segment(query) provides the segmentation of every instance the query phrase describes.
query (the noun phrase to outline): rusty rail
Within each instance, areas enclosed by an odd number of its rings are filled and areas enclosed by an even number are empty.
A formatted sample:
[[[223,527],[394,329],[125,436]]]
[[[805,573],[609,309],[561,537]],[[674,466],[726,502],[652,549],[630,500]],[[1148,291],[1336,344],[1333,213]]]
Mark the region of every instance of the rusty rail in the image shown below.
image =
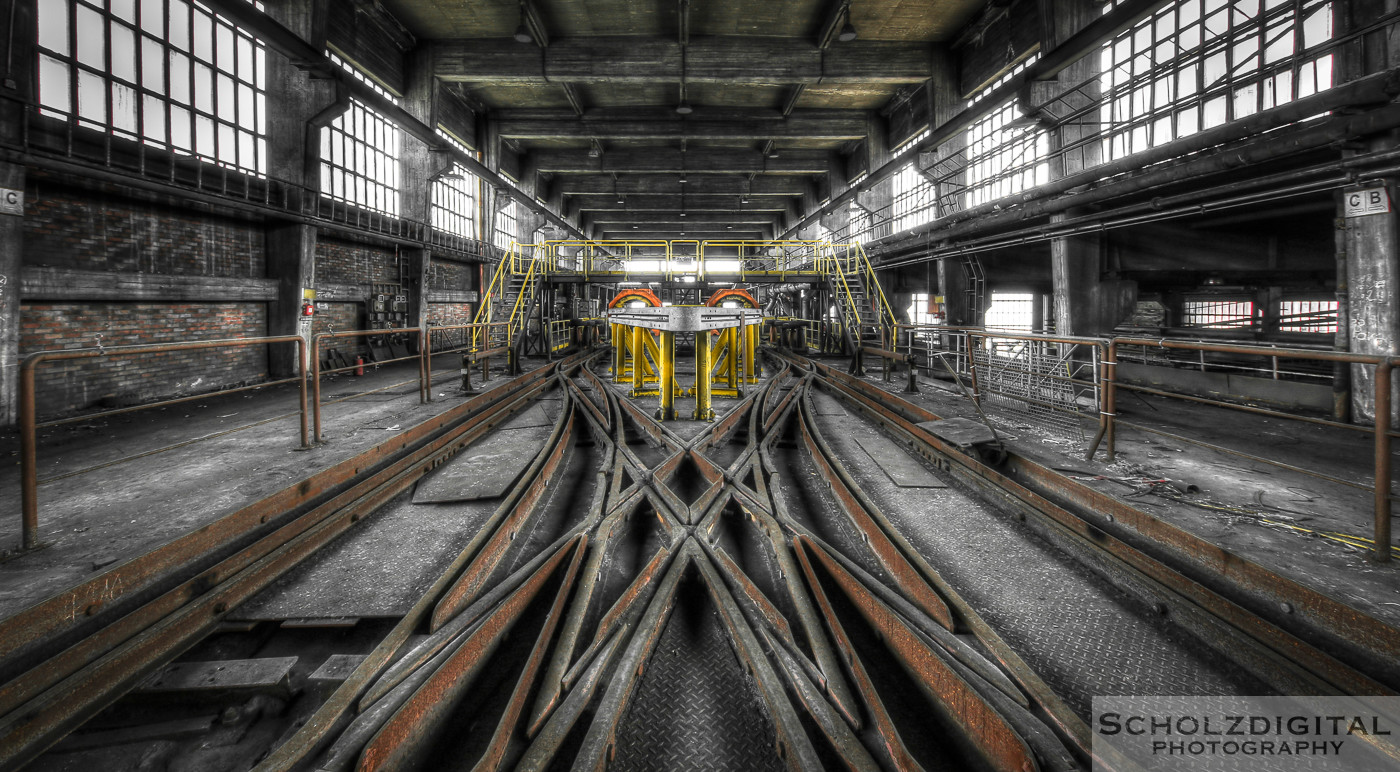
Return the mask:
[[[304,338],[295,335],[252,338],[229,339],[97,348],[41,351],[30,354],[21,362],[19,418],[21,445],[21,467],[22,529],[20,550],[31,550],[39,547],[38,528],[38,498],[37,433],[39,428],[67,424],[157,407],[290,382],[299,383],[301,427],[301,448],[309,448],[307,417],[306,350]],[[299,376],[254,386],[220,390],[148,404],[38,424],[35,369],[45,362],[220,348],[232,348],[279,343],[296,344]]]

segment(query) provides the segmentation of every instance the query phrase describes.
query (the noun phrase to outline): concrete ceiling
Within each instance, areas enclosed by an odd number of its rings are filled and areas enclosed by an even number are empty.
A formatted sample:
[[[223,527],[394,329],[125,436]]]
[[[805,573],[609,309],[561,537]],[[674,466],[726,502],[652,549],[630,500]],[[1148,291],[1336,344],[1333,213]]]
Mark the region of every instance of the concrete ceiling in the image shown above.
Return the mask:
[[[703,219],[725,231],[727,211],[736,230],[776,235],[785,209],[801,211],[801,197],[829,173],[845,173],[844,153],[861,152],[864,138],[883,123],[875,117],[898,93],[929,78],[933,43],[949,43],[986,4],[986,0],[710,0],[378,0],[421,41],[430,44],[437,78],[489,111],[508,147],[521,154],[521,168],[535,170],[594,237],[631,237],[638,231],[677,237],[692,220],[680,217],[680,208],[703,204]],[[763,190],[767,206],[741,206],[739,191]],[[633,201],[655,196],[655,205],[620,207],[614,202],[620,189]],[[523,14],[536,39],[530,44],[512,39]],[[835,34],[849,19],[859,37],[841,43]],[[695,112],[682,116],[674,111],[683,94]]]

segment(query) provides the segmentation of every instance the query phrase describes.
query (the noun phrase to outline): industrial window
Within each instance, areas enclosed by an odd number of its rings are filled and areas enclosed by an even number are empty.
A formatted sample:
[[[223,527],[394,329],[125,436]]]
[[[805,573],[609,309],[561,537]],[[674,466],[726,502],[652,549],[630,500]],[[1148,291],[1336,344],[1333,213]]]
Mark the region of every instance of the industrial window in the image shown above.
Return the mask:
[[[926,293],[914,293],[911,305],[907,309],[909,320],[916,325],[931,325],[941,323],[941,319],[932,310],[931,294]]]
[[[1333,85],[1332,54],[1324,52],[1333,35],[1332,3],[1328,0],[1215,0],[1177,0],[1102,47],[1100,85],[1103,95],[1099,118],[1104,124],[1103,156],[1111,161],[1329,88]]]
[[[399,177],[400,133],[398,128],[384,116],[357,99],[351,98],[349,109],[321,130],[321,191],[323,195],[352,204],[393,216],[399,213]],[[395,103],[395,97],[336,54],[328,53],[330,59]]]
[[[872,218],[870,213],[856,203],[852,202],[849,208],[849,224],[847,230],[846,241],[863,244],[868,240],[872,227]]]
[[[479,182],[462,164],[456,162],[448,173],[434,180],[431,193],[431,210],[432,226],[435,230],[466,238],[477,238],[477,194]],[[470,155],[475,155],[464,145],[439,129],[439,135],[456,148]]]
[[[934,220],[937,215],[936,186],[924,176],[917,167],[917,158],[913,158],[894,175],[892,185],[892,207],[893,232],[900,232]],[[900,146],[904,149],[911,148],[928,135],[927,129]]]
[[[1286,300],[1280,302],[1279,313],[1279,332],[1324,333],[1336,333],[1338,304],[1335,300]]]
[[[1183,303],[1183,325],[1187,327],[1198,327],[1214,329],[1233,329],[1250,328],[1255,326],[1254,305],[1252,301],[1246,300],[1221,299],[1217,300],[1188,300]]]
[[[512,199],[497,210],[494,222],[494,245],[503,251],[509,251],[513,241],[522,241],[519,231],[522,205],[519,201]]]
[[[198,2],[183,0],[44,0],[38,3],[39,112],[87,127],[259,176],[266,172],[266,140],[265,52],[263,44]]]
[[[1012,330],[1033,331],[1035,294],[1023,293],[992,292],[992,304],[985,313],[984,326],[990,328]]]
[[[965,204],[969,208],[1014,194],[1049,181],[1049,142],[1048,133],[1032,120],[1023,117],[1017,107],[1017,100],[1013,97],[969,126],[966,137]],[[1033,63],[1037,57],[1032,56],[981,91],[968,104],[974,104],[984,95],[999,87]]]

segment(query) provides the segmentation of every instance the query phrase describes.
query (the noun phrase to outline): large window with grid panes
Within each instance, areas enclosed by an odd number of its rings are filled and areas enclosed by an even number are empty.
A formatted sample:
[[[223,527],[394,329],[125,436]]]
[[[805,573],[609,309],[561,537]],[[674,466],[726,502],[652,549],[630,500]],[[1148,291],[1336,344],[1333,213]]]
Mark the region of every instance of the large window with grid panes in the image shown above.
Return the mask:
[[[493,244],[499,249],[506,252],[510,250],[512,242],[521,240],[519,230],[523,207],[519,201],[512,199],[499,207],[495,215]]]
[[[1100,55],[1104,160],[1114,160],[1328,89],[1333,85],[1333,56],[1329,49],[1333,34],[1333,6],[1331,0],[1179,0],[1168,4],[1103,47]]]
[[[439,232],[466,238],[477,239],[477,209],[479,181],[463,164],[454,163],[451,169],[434,179],[431,191],[431,226]],[[476,155],[470,148],[439,128],[438,135],[461,152],[472,156]]]
[[[937,215],[936,186],[918,169],[916,157],[912,157],[892,178],[892,200],[891,215],[893,222],[893,232],[899,232],[933,221]],[[925,129],[902,145],[906,152],[929,134]]]
[[[37,4],[38,40],[38,106],[40,114],[67,120],[81,126],[255,175],[266,173],[266,133],[265,50],[263,44],[201,3],[187,0],[42,0]]]
[[[1049,136],[1045,129],[1022,115],[1013,97],[1001,104],[970,125],[966,132],[966,165],[964,171],[964,205],[969,208],[1017,193],[1049,182]],[[1021,72],[1037,59],[1032,56],[1003,75],[972,98],[970,106]]]
[[[393,216],[399,215],[400,159],[401,132],[389,119],[358,99],[351,98],[348,109],[321,130],[321,194],[364,208]],[[390,101],[397,102],[397,98],[357,68],[331,51],[330,59],[373,88]]]

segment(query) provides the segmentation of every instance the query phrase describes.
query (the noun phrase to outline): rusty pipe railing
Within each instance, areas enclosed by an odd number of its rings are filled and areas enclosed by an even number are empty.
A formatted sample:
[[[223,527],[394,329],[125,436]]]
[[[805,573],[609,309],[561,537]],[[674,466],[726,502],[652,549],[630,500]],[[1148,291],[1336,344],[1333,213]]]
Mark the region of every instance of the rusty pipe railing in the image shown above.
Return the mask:
[[[475,353],[494,348],[493,328],[506,331],[505,338],[509,335],[509,322],[489,322],[487,323],[471,323],[451,325],[434,325],[427,328],[427,333],[424,337],[423,356],[424,377],[428,388],[427,400],[432,400],[431,389],[434,377],[432,373],[432,358],[437,355],[465,351]],[[479,329],[485,333],[479,337],[473,333],[463,337],[468,341],[462,345],[435,351],[432,346],[432,337],[434,333],[444,333],[459,330],[474,333]],[[487,378],[488,359],[482,359],[483,381]]]
[[[416,359],[419,366],[418,374],[420,403],[430,402],[430,390],[426,375],[429,346],[424,342],[428,337],[421,328],[396,328],[376,330],[358,330],[320,333],[313,336],[311,347],[312,389],[312,414],[314,430],[314,442],[319,443],[323,442],[321,406],[321,375],[352,371],[356,366],[337,368],[323,371],[320,366],[321,341],[328,339],[363,338],[388,335],[407,334],[419,336],[419,353],[406,357],[400,357],[373,363],[379,365]]]
[[[1104,444],[1107,460],[1113,463],[1116,455],[1116,430],[1119,423],[1116,413],[1116,393],[1118,388],[1150,392],[1215,406],[1255,413],[1264,412],[1271,416],[1311,423],[1371,432],[1374,437],[1374,478],[1372,484],[1374,503],[1373,561],[1384,562],[1391,560],[1390,502],[1391,498],[1391,393],[1392,371],[1397,358],[1345,352],[1160,339],[1116,337],[1109,341],[1107,356],[1102,361],[1102,402],[1100,427],[1086,454],[1086,460],[1092,459],[1100,444]],[[1375,366],[1375,427],[1369,428],[1305,416],[1298,416],[1215,400],[1161,392],[1118,382],[1116,368],[1120,346],[1135,346],[1252,356],[1300,359]],[[1356,487],[1362,486],[1260,457],[1261,462],[1284,467]]]
[[[21,550],[30,550],[39,546],[38,529],[38,496],[37,433],[39,428],[89,420],[97,418],[258,388],[294,381],[299,384],[301,426],[300,430],[301,448],[309,448],[307,412],[307,351],[305,341],[300,335],[279,336],[76,349],[39,351],[26,356],[20,365],[19,404],[19,422],[21,446]],[[293,342],[297,347],[298,373],[296,377],[253,386],[207,392],[192,397],[184,397],[39,424],[36,417],[37,409],[35,370],[45,362],[206,349],[242,347]]]

